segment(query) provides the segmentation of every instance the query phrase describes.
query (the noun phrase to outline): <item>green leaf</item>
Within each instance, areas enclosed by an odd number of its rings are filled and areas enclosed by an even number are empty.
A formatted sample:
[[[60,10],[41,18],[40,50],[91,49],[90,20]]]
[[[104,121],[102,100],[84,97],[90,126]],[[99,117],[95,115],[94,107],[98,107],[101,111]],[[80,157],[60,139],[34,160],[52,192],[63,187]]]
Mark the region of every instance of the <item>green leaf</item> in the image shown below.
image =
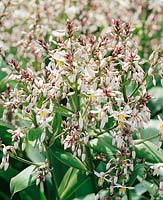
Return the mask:
[[[62,118],[60,114],[59,113],[55,113],[52,124],[53,134],[51,138],[50,139],[49,146],[52,146],[54,143],[56,139],[56,137],[60,131],[61,129],[61,124]]]
[[[74,111],[72,111],[69,109],[63,106],[60,106],[58,105],[54,107],[54,111],[57,113],[61,114],[63,116],[67,116],[65,117],[70,116],[71,116],[73,112]]]
[[[72,155],[72,153],[61,150],[57,149],[59,150],[54,151],[53,156],[58,160],[64,164],[68,166],[76,168],[84,171],[88,171],[88,170],[84,164],[76,157]]]
[[[143,164],[137,164],[134,166],[134,170],[131,175],[127,184],[127,186],[133,186],[134,183],[138,175],[143,171],[144,173],[144,169],[145,165]]]
[[[112,158],[117,151],[116,146],[115,148],[112,144],[112,137],[107,133],[105,133],[97,138],[90,140],[88,144],[89,147],[95,150],[95,152],[100,153],[104,153],[110,158]]]
[[[138,196],[139,196],[146,192],[147,190],[142,183],[140,183],[135,186],[135,191]]]
[[[43,93],[41,93],[38,98],[37,107],[40,108],[42,107],[43,102],[45,98],[44,99]]]
[[[33,183],[36,179],[36,176],[33,176],[32,173],[36,167],[37,166],[32,166],[34,165],[30,166],[25,169],[18,174],[16,176],[11,179],[10,186],[10,190],[12,194],[12,198],[13,196],[16,192],[17,192],[21,191],[29,186],[33,184]]]
[[[92,193],[81,197],[79,197],[72,200],[91,200],[95,199],[95,195],[96,194]]]
[[[4,193],[6,192],[1,192],[0,190],[0,199],[7,200],[12,200]]]
[[[160,120],[152,119],[147,125],[146,123],[145,129],[140,129],[141,140],[142,139],[149,139],[147,140],[157,145],[159,141],[160,137],[159,132],[159,128],[161,124],[161,121]]]
[[[157,188],[156,184],[148,182],[149,181],[144,180],[143,179],[142,184],[144,187],[152,196],[156,194],[158,190],[158,186]]]
[[[39,139],[41,135],[42,131],[42,129],[40,128],[33,128],[29,130],[28,134],[28,138],[30,141],[34,141]]]
[[[0,121],[0,137],[3,141],[3,142],[7,143],[11,142],[11,134],[7,132],[9,131],[6,130],[10,129],[13,129],[13,127],[9,124],[1,120]]]
[[[62,194],[62,191],[64,191],[68,183],[69,182],[74,170],[72,167],[70,168],[69,168],[67,172],[65,174],[62,180],[58,189],[59,194]]]
[[[90,178],[82,174],[81,173],[79,169],[76,169],[70,168],[65,175],[61,183],[58,190],[59,192],[60,199],[64,200],[68,200],[72,199],[71,196],[72,195],[79,189],[81,188],[83,184],[89,180]],[[66,183],[67,184],[63,183],[62,182],[65,181]]]
[[[153,87],[148,91],[151,96],[155,98],[152,98],[152,101],[151,99],[148,105],[151,111],[152,116],[156,115],[162,108],[163,106],[163,88],[161,87]]]
[[[38,145],[35,145],[35,142],[28,142],[27,148],[26,149],[26,153],[27,155],[30,159],[31,160],[36,163],[43,162],[44,162],[45,158],[44,153],[40,153],[38,147]]]
[[[156,163],[161,162],[163,162],[163,151],[160,149],[159,151],[158,148],[155,144],[151,143],[153,142],[146,141],[142,143],[138,144],[136,144],[137,143],[141,142],[141,140],[135,140],[135,146],[136,152],[137,157],[142,159],[143,158],[148,162]]]
[[[61,126],[61,122],[62,118],[60,114],[59,113],[55,113],[52,124],[53,131],[53,135],[57,135],[57,134],[60,130]]]
[[[40,128],[33,128],[29,130],[28,135],[28,140],[31,141],[36,141],[36,143],[39,139],[42,133],[42,129]]]
[[[69,96],[69,101],[71,108],[74,112],[76,112],[78,107],[78,101],[76,93],[74,94]]]

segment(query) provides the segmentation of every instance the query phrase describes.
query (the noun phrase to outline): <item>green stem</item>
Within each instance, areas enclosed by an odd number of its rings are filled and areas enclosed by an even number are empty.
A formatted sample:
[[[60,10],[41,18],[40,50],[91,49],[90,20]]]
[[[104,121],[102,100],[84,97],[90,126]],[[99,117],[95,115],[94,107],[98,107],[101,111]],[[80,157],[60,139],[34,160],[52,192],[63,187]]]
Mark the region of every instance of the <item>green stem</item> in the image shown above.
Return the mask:
[[[122,84],[122,89],[124,100],[127,104],[128,100],[126,92],[126,87],[124,83],[126,82],[127,74],[124,78],[124,76],[122,76],[123,86]]]
[[[142,84],[138,84],[138,85],[129,96],[130,99],[138,90]],[[142,82],[143,83],[146,79],[148,77],[148,73],[146,73]]]
[[[52,184],[54,188],[56,196],[56,200],[60,200],[59,194],[58,191],[58,185],[56,181],[55,175],[53,170],[52,167],[51,151],[49,148],[48,148],[47,149],[47,153],[49,168],[51,168],[52,170],[51,169],[52,177]]]
[[[49,148],[53,145],[56,140],[57,139],[61,136],[65,134],[65,132],[61,132],[61,133],[57,135],[53,138],[53,135],[52,138],[50,140],[48,148]]]
[[[90,148],[86,146],[86,153],[87,157],[86,155],[88,163],[91,173],[90,178],[91,176],[92,185],[95,193],[96,192],[97,192],[96,182],[94,174],[94,165],[93,160],[90,149],[88,149]]]
[[[35,127],[36,129],[38,126],[36,116],[36,114],[33,110],[32,112],[32,116],[33,114],[32,120]]]
[[[9,156],[12,157],[12,158],[24,163],[30,165],[34,165],[39,167],[41,164],[42,163],[34,163],[30,161],[24,159],[15,155],[10,152],[9,151]],[[3,150],[0,146],[0,151],[4,152],[3,151]]]
[[[100,131],[100,132],[93,128],[90,129],[94,130],[95,134],[96,133],[98,134],[90,138],[92,139],[96,138],[100,136],[105,133],[110,132],[108,131],[112,130],[118,126],[117,122],[116,124],[115,124],[111,127],[103,131]]]

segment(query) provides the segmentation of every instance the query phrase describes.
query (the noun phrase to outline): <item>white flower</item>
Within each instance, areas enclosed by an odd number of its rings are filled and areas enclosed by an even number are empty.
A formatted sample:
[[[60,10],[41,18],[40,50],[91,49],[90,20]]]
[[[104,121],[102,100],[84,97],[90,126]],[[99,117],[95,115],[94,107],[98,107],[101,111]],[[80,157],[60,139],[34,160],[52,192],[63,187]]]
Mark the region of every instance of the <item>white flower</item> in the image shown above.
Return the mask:
[[[158,176],[159,175],[163,176],[163,163],[159,163],[155,164],[149,167],[154,170],[153,173],[154,177],[156,174]]]

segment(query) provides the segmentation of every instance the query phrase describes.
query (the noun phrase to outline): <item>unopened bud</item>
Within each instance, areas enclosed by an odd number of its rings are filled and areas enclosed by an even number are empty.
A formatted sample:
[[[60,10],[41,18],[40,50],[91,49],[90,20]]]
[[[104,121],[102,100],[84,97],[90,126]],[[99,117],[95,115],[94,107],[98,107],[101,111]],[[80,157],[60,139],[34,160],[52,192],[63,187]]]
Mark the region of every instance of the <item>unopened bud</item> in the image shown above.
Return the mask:
[[[79,158],[81,155],[81,149],[80,147],[77,151]]]
[[[101,61],[100,66],[100,68],[102,68],[106,67],[107,63],[106,59],[105,58]]]
[[[158,59],[158,52],[157,51],[153,51],[149,58],[149,60],[153,66],[154,65],[157,63]]]
[[[6,171],[7,170],[9,166],[9,162],[6,162],[4,166],[4,171]]]
[[[87,154],[83,153],[81,159],[83,163],[85,159],[86,157],[86,155]]]

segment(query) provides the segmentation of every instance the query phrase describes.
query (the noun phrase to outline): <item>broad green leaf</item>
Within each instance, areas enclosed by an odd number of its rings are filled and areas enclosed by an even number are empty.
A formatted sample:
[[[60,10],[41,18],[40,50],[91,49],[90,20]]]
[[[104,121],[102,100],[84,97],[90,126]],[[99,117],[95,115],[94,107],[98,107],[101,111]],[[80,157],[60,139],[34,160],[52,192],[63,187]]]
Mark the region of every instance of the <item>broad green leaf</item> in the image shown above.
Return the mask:
[[[67,174],[65,178],[64,177],[64,182],[65,180],[67,184],[65,188],[63,189],[65,190],[62,190],[64,185],[65,184],[61,182],[60,187],[59,185],[59,189],[58,192],[59,190],[60,199],[65,200],[70,200],[73,198],[70,198],[77,190],[81,188],[84,183],[89,180],[89,177],[86,176],[82,174],[81,173],[79,169],[73,169],[71,167]]]
[[[28,200],[33,200],[37,199],[40,200],[45,200],[47,199],[43,197],[46,196],[42,193],[40,187],[39,187],[34,184],[30,186],[24,190],[20,191],[19,194],[15,195],[15,199],[14,197],[15,200],[17,196],[20,196],[21,198],[21,200],[26,200],[30,199]],[[50,200],[49,198],[48,200]]]
[[[90,140],[88,144],[89,147],[95,150],[95,152],[100,153],[104,153],[110,158],[112,158],[116,152],[117,151],[116,147],[112,145],[112,140],[111,136],[107,133],[106,133],[102,135],[97,138]]]
[[[95,199],[95,195],[96,194],[92,193],[81,197],[79,197],[72,200],[94,200]]]
[[[5,192],[0,191],[0,199],[7,200],[11,200],[7,195],[6,193],[5,195]]]
[[[59,194],[62,194],[62,190],[63,192],[67,186],[68,183],[74,171],[74,168],[70,167],[72,168],[69,168],[68,170],[65,174],[62,180],[58,189]]]
[[[156,184],[148,182],[149,181],[144,180],[143,179],[142,184],[144,187],[152,196],[156,194],[158,190],[158,186],[157,188]]]
[[[35,142],[28,142],[27,149],[26,147],[26,152],[27,156],[31,159],[29,160],[33,160],[31,161],[38,163],[36,162],[40,163],[38,162],[44,162],[45,160],[45,158],[44,153],[40,153],[38,147],[38,145],[35,146],[35,144],[34,146]]]
[[[36,176],[33,176],[32,173],[36,167],[37,166],[32,166],[34,165],[30,166],[25,169],[18,174],[14,177],[11,179],[10,186],[10,190],[12,194],[12,196],[17,192],[21,191],[29,186],[33,184],[33,183],[36,179]]]
[[[76,189],[75,196],[79,198],[76,199],[89,199],[94,196],[95,198],[95,194],[91,194],[90,196],[91,191],[92,193],[94,192],[92,184],[91,179],[87,179],[89,180],[82,184],[82,188],[81,186],[77,191]],[[72,168],[69,168],[65,174],[60,184],[59,189],[59,194],[62,194],[62,190],[63,192],[66,188],[70,180],[72,175],[73,175],[74,171],[75,170],[71,167]],[[94,199],[93,197],[92,199]],[[88,194],[90,195],[87,195]]]
[[[41,93],[38,98],[39,98],[37,103],[37,107],[40,108],[42,107],[43,102],[45,98],[43,95],[43,93]]]
[[[122,200],[128,200],[127,194],[126,196],[125,194],[122,198]]]
[[[158,189],[157,185],[153,183],[151,183],[145,180],[143,180],[143,181],[135,186],[135,191],[138,196],[142,195],[143,194],[147,191],[152,195],[152,196],[156,194]]]
[[[13,129],[12,125],[1,120],[0,121],[0,127],[4,127],[6,129]]]
[[[54,143],[56,139],[56,137],[60,131],[61,129],[61,124],[62,118],[60,114],[59,113],[55,113],[52,124],[53,132],[53,134],[51,138],[50,139],[49,146],[52,146]]]
[[[67,116],[65,117],[70,116],[71,116],[73,112],[74,111],[72,111],[69,109],[63,106],[60,106],[58,105],[54,107],[54,111],[57,113],[58,113],[63,116]]]
[[[138,195],[133,191],[132,190],[128,192],[128,196],[129,196],[128,200],[149,200],[149,198],[142,195]]]
[[[148,90],[150,91],[148,91],[151,96],[155,98],[153,98],[151,99],[148,105],[151,111],[152,115],[155,115],[162,109],[163,105],[163,88],[161,87],[152,87],[152,88]]]
[[[143,164],[136,164],[134,167],[134,171],[132,172],[128,182],[127,185],[128,186],[133,186],[134,183],[137,177],[140,173],[144,173],[144,169],[145,165]]]
[[[0,170],[0,178],[1,180],[9,182],[13,176],[17,176],[15,175],[19,172],[18,171],[10,166],[9,166],[7,170],[7,175],[6,177],[6,172],[5,174],[3,170]]]
[[[41,135],[42,131],[42,129],[40,128],[34,128],[30,129],[28,133],[28,137],[29,141],[38,141]]]
[[[78,107],[78,102],[77,95],[75,94],[69,96],[69,101],[71,108],[74,112],[76,112]]]
[[[5,75],[7,74],[1,71],[0,72],[0,92],[3,92],[4,91],[6,87],[6,83],[8,82],[8,77],[10,77]]]
[[[61,126],[61,122],[62,118],[60,114],[59,113],[55,113],[52,124],[53,131],[53,135],[56,135],[60,130]]]
[[[59,150],[54,151],[53,156],[58,160],[64,164],[68,166],[76,168],[81,170],[88,171],[88,170],[84,164],[76,157],[72,155],[72,153],[61,150],[57,149]]]
[[[1,138],[3,142],[7,143],[11,142],[11,134],[7,132],[9,131],[6,130],[10,129],[13,129],[13,127],[9,124],[1,120],[0,121],[0,138]]]
[[[145,193],[147,190],[144,186],[143,183],[140,183],[135,186],[135,191],[138,196],[139,196]]]
[[[157,145],[153,144],[152,142],[146,141],[142,143],[141,144],[141,140],[135,140],[135,144],[136,154],[138,158],[143,158],[148,162],[156,163],[161,162],[163,162],[163,151],[160,149],[159,151]]]

